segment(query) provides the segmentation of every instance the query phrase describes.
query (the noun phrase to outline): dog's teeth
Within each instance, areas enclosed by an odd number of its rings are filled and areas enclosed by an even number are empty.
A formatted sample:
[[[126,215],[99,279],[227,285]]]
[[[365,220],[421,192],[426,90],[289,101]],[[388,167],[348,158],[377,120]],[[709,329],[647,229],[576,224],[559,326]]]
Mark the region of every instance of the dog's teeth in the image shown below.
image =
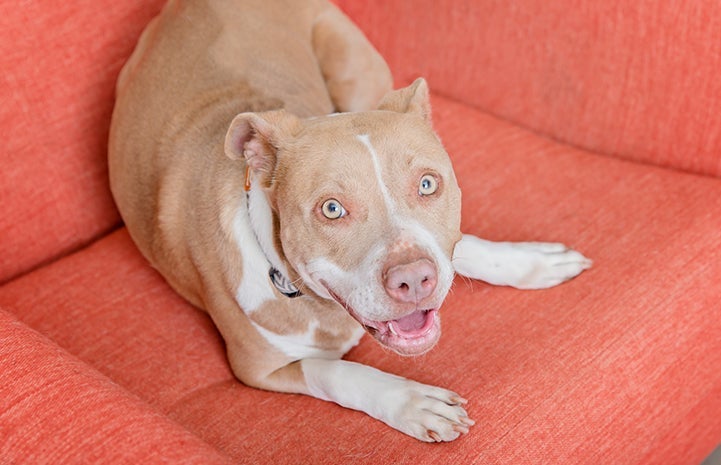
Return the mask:
[[[400,336],[399,335],[394,328],[393,324],[392,323],[388,323],[388,326],[391,333],[396,336]]]

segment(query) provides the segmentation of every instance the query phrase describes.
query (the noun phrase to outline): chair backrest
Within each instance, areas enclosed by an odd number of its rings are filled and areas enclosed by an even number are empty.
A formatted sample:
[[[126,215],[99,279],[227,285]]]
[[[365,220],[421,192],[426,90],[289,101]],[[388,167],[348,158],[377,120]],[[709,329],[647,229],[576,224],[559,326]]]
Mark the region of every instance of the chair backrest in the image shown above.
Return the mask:
[[[721,9],[716,0],[604,0],[521,0],[509,1],[487,0],[366,0],[337,0],[338,5],[357,22],[388,61],[398,81],[406,82],[421,74],[427,77],[432,91],[463,101],[557,139],[599,153],[715,176],[721,176]]]
[[[0,118],[0,132],[3,141],[0,153],[0,283],[37,266],[76,249],[118,225],[120,220],[109,193],[106,163],[108,126],[113,105],[114,83],[120,68],[131,51],[143,27],[159,10],[163,2],[159,0],[124,2],[105,0],[82,0],[50,3],[39,0],[20,2],[0,2]]]
[[[434,91],[466,102],[566,142],[593,151],[715,176],[721,176],[721,10],[716,1],[592,0],[520,0],[509,2],[490,0],[365,0],[336,0],[339,5],[361,26],[392,66],[398,82],[407,82],[419,75],[427,76]],[[105,0],[81,0],[49,4],[40,0],[0,3],[0,133],[2,137],[0,180],[0,283],[79,247],[121,223],[108,190],[106,155],[107,134],[112,107],[115,78],[145,25],[160,9],[164,0],[121,2]]]

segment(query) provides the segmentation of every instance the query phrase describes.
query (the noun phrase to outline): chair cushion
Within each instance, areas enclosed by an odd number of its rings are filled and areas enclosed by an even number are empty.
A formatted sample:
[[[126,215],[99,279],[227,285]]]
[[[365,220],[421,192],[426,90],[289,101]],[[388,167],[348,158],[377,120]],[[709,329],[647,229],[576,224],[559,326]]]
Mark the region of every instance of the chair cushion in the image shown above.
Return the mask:
[[[162,278],[150,267],[131,242],[125,229],[121,229],[84,250],[34,272],[21,279],[9,283],[3,291],[13,294],[11,299],[0,298],[27,324],[50,337],[57,343],[128,389],[164,411],[187,395],[204,386],[233,379],[226,362],[223,346],[210,319],[204,314],[191,307],[167,287]]]
[[[446,463],[601,463],[636,464],[701,462],[721,437],[721,329],[719,310],[721,269],[721,181],[590,154],[546,139],[450,100],[434,98],[434,122],[453,159],[463,192],[463,230],[494,240],[561,241],[575,247],[595,261],[594,268],[566,284],[544,291],[522,291],[458,279],[441,313],[444,333],[438,346],[426,356],[401,358],[366,338],[347,357],[419,381],[451,388],[470,399],[468,410],[477,423],[470,434],[451,444],[430,447],[400,434],[364,415],[310,398],[253,390],[233,380],[224,358],[222,342],[206,315],[180,300],[138,254],[123,229],[80,252],[0,288],[0,305],[237,461],[257,463]]]

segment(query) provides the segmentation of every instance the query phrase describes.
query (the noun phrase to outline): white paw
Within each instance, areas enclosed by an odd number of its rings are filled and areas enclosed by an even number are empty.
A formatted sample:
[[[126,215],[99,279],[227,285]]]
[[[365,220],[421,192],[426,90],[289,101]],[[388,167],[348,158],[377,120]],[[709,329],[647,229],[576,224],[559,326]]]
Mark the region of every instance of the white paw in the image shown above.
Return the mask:
[[[462,434],[468,433],[469,429],[475,422],[469,418],[463,406],[468,402],[457,394],[442,388],[430,386],[404,379],[402,384],[384,393],[385,403],[388,409],[381,419],[391,426],[413,437],[426,442],[443,442],[455,440]]]
[[[508,259],[515,270],[513,283],[508,284],[521,289],[542,289],[552,287],[571,279],[592,266],[592,262],[577,251],[567,248],[564,244],[556,243],[537,243],[529,242],[511,244],[512,250]]]
[[[470,420],[463,406],[468,402],[456,393],[444,389],[423,384],[390,374],[362,364],[343,360],[313,359],[302,359],[301,366],[307,385],[308,393],[318,398],[335,402],[342,406],[362,411],[396,429],[422,441],[431,442],[451,441],[468,432],[474,422]]]
[[[463,239],[456,245],[453,257],[454,268],[459,274],[498,285],[505,285],[523,289],[543,289],[557,285],[574,277],[592,266],[592,262],[581,254],[559,243],[522,242],[518,243],[486,241],[473,236],[464,235]]]

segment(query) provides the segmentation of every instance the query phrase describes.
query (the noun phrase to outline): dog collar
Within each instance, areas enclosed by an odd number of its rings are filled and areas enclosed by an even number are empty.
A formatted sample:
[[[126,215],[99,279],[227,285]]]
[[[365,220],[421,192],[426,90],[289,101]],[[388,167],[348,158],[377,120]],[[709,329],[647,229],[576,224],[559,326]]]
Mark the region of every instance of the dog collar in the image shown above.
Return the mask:
[[[284,276],[280,271],[275,268],[271,267],[269,271],[269,276],[276,289],[287,297],[294,298],[301,296],[303,294],[293,285],[291,281]]]
[[[250,217],[250,197],[251,183],[250,168],[246,167],[244,188],[246,195],[246,207],[248,210],[248,220],[250,224],[257,242],[267,261],[271,264],[268,273],[270,280],[279,292],[289,298],[295,298],[303,295],[298,288],[293,285],[292,281],[287,278],[278,268],[272,265],[272,261],[264,249],[262,243],[259,239],[258,234],[254,227]]]

